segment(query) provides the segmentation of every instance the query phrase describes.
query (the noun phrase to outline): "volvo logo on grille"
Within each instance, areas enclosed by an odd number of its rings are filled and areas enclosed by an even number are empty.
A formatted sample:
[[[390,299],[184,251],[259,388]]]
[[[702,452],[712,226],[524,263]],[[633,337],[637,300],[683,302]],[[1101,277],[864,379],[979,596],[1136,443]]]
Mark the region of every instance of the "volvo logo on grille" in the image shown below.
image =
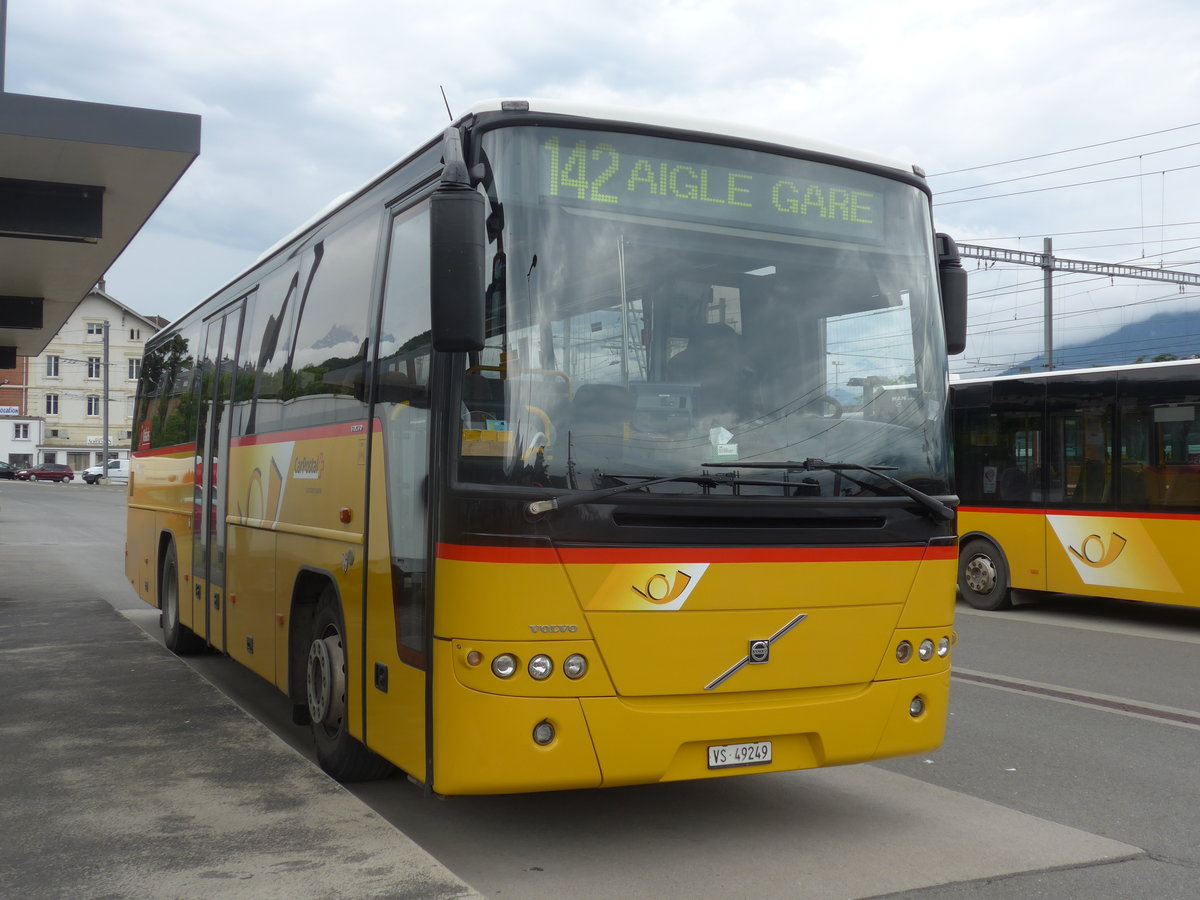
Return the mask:
[[[705,691],[713,691],[736,673],[749,664],[759,664],[768,662],[771,646],[807,618],[807,614],[802,613],[797,615],[768,639],[754,639],[749,641],[748,653],[741,659],[704,687]]]

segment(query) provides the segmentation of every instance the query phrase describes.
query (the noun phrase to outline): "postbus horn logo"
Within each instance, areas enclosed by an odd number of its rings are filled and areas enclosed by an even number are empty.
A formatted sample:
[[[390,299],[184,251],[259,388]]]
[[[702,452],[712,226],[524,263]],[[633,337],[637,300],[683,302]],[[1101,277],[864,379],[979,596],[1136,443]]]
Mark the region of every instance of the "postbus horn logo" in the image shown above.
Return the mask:
[[[663,605],[673,602],[681,596],[687,589],[693,577],[678,569],[672,582],[662,573],[651,575],[643,589],[635,585],[631,588],[645,600],[654,604]]]
[[[1093,568],[1102,568],[1112,564],[1121,554],[1127,544],[1127,540],[1115,532],[1111,532],[1111,540],[1106,548],[1102,538],[1096,534],[1089,535],[1081,542],[1079,550],[1072,546],[1068,546],[1068,551],[1084,564]]]

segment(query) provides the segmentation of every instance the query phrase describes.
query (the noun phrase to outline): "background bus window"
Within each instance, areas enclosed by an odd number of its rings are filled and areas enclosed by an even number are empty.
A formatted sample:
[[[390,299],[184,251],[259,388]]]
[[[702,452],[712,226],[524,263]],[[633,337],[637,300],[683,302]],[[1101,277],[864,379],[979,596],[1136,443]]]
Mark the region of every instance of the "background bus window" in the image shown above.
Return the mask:
[[[1017,505],[1042,502],[1047,494],[1061,493],[1061,482],[1055,482],[1045,470],[1044,451],[1043,389],[1042,384],[1020,381],[965,386],[955,388],[955,413],[954,417],[957,490],[964,503],[975,505]]]
[[[1197,420],[1196,406],[1192,404],[1157,405],[1153,410],[1154,445],[1157,450],[1155,470],[1162,472],[1163,477],[1159,479],[1161,500],[1164,505],[1175,507],[1200,507],[1200,424]]]
[[[1190,369],[1148,367],[1121,372],[1119,385],[1121,462],[1119,491],[1121,503],[1133,508],[1200,508],[1200,416],[1196,410],[1200,399],[1200,379]]]
[[[1081,378],[1067,382],[1051,381],[1048,385],[1048,405],[1053,446],[1051,457],[1055,469],[1061,474],[1063,485],[1062,502],[1068,505],[1094,506],[1113,503],[1113,432],[1115,383],[1111,376],[1098,376],[1094,379]]]

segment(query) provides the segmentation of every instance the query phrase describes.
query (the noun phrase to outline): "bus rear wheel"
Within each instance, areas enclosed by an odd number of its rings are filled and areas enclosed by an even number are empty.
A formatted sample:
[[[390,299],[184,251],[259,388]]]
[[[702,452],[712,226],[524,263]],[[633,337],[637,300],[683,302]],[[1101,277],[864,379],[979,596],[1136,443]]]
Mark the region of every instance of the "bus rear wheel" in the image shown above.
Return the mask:
[[[313,620],[306,660],[306,695],[318,762],[329,775],[342,782],[374,780],[384,778],[392,772],[392,765],[369,750],[349,733],[347,725],[347,693],[345,631],[339,602],[334,588],[330,584],[322,591]]]
[[[995,545],[981,539],[969,540],[959,551],[958,592],[968,604],[979,610],[997,610],[1009,608],[1012,604],[1007,563]]]

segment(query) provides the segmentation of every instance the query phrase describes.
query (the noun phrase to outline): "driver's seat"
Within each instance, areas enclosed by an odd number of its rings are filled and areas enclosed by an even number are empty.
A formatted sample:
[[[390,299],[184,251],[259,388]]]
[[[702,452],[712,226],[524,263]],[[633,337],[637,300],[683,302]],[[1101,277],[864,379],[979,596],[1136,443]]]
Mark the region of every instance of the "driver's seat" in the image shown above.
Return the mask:
[[[697,415],[708,415],[721,412],[732,412],[737,407],[741,366],[741,337],[729,326],[722,323],[709,323],[697,327],[690,336],[687,347],[668,360],[666,367],[667,379],[672,382],[699,384],[700,390],[696,402]]]

